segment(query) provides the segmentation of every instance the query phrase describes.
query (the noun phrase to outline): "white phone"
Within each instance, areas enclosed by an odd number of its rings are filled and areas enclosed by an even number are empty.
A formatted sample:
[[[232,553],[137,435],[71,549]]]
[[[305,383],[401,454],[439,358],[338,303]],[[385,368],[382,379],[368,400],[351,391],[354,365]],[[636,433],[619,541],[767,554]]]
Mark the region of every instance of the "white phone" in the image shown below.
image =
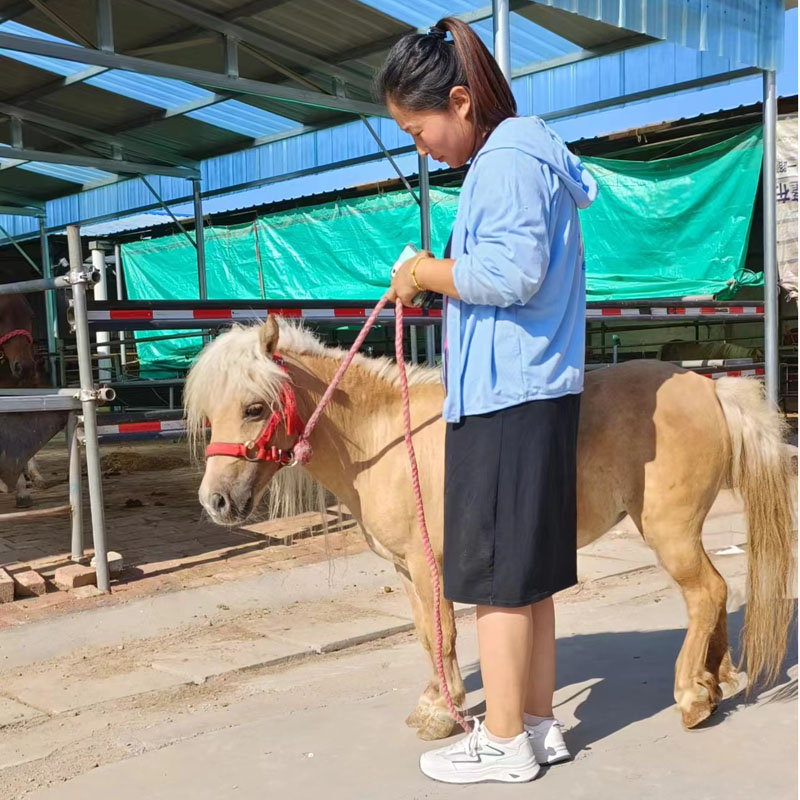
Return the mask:
[[[394,264],[391,271],[391,277],[394,277],[401,265],[419,253],[419,250],[413,245],[408,242],[404,247]],[[419,292],[412,298],[412,304],[416,307],[428,307],[434,298],[434,293],[429,291]]]

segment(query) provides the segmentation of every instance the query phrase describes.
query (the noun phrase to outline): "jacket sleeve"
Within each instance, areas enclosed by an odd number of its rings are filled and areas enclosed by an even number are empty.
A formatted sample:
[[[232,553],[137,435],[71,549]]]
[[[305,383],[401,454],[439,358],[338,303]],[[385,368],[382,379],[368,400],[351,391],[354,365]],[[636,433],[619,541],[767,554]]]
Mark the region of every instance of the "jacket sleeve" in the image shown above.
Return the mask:
[[[473,305],[491,305],[502,307],[527,304],[540,287],[546,275],[550,253],[548,230],[550,207],[550,193],[544,167],[535,157],[510,148],[491,151],[480,157],[475,165],[476,171],[473,196],[467,225],[475,241],[469,252],[456,259],[452,272],[454,284],[462,300]]]

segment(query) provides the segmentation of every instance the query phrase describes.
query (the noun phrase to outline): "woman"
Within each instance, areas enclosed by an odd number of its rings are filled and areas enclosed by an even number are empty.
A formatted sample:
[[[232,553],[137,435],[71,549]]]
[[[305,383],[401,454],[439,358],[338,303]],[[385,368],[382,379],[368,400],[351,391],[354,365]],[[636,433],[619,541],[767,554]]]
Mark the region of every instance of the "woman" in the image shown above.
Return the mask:
[[[426,34],[408,34],[393,47],[377,78],[378,91],[398,125],[413,137],[418,152],[457,168],[469,162],[448,251],[441,260],[424,253],[405,263],[392,281],[393,295],[406,305],[422,289],[446,295],[444,359],[446,442],[443,592],[450,601],[476,604],[480,662],[486,701],[485,721],[453,745],[423,754],[419,766],[428,777],[452,783],[532,781],[542,765],[570,759],[552,708],[555,679],[555,628],[552,595],[576,583],[576,454],[580,395],[583,385],[585,293],[584,265],[577,210],[589,205],[597,192],[595,182],[558,138],[538,118],[519,118],[509,86],[487,49],[465,23],[446,17]]]

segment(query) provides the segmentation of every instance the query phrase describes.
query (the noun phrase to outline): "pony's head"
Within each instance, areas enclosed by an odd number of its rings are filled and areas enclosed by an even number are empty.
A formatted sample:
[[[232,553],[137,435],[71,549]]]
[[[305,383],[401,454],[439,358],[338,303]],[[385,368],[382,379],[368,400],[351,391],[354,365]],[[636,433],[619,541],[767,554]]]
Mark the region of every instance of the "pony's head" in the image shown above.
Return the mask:
[[[21,295],[0,296],[0,357],[0,361],[7,361],[12,378],[20,384],[36,375],[36,364],[32,336],[32,326],[33,312],[27,300]]]
[[[184,402],[190,439],[196,451],[205,446],[207,425],[210,429],[212,443],[243,444],[257,442],[274,411],[283,412],[282,394],[289,377],[274,359],[279,337],[279,327],[274,317],[269,317],[264,325],[249,327],[235,326],[204,349],[187,377]],[[236,524],[245,520],[260,502],[270,481],[280,468],[280,463],[228,455],[215,455],[208,458],[199,492],[199,500],[214,522],[221,524]],[[290,450],[300,432],[288,432],[282,420],[277,426],[268,444],[284,451]]]

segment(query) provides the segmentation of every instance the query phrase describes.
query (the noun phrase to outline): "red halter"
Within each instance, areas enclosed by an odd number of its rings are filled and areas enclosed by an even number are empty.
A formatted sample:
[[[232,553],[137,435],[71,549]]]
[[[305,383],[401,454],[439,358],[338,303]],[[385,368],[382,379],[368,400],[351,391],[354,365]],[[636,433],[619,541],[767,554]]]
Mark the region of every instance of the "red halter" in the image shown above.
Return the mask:
[[[226,456],[245,459],[254,462],[261,461],[278,463],[280,467],[294,464],[294,457],[291,450],[282,450],[269,443],[283,420],[285,424],[286,435],[302,434],[304,428],[304,424],[298,413],[294,391],[289,383],[283,383],[279,395],[282,409],[273,411],[257,439],[242,443],[211,442],[205,450],[206,457],[219,456]],[[271,358],[285,374],[286,370],[283,359],[276,352]]]
[[[8,332],[0,337],[0,351],[6,343],[13,338],[18,337],[26,338],[32,345],[33,340],[30,332],[24,329],[16,329]]]

